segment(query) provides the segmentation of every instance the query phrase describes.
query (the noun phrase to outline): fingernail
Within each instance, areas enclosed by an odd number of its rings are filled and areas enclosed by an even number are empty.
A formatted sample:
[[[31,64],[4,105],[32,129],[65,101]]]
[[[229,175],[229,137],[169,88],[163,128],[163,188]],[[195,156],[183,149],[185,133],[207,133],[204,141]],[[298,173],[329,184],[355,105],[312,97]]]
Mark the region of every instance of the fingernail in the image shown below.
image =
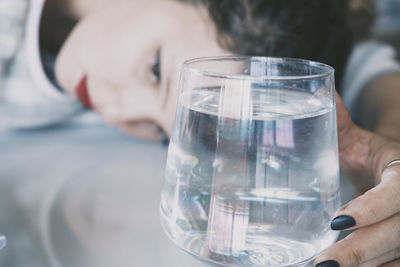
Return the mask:
[[[334,230],[343,230],[354,226],[356,223],[353,217],[346,215],[342,215],[344,216],[339,216],[333,219],[331,223],[331,229]]]
[[[93,109],[93,105],[90,98],[87,87],[87,77],[86,75],[82,77],[76,88],[75,92],[79,100],[85,107]]]
[[[317,264],[316,267],[340,267],[339,263],[337,261],[333,260],[327,260],[329,261],[325,261]]]

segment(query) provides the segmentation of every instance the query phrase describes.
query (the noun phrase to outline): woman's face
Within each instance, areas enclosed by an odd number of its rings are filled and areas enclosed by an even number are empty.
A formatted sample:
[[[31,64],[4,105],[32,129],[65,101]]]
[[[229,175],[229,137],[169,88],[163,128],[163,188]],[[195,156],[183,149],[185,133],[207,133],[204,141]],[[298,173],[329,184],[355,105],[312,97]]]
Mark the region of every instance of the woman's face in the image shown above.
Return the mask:
[[[178,93],[178,84],[180,71],[183,61],[193,57],[226,55],[230,54],[218,45],[216,29],[204,9],[173,1],[138,1],[133,1],[118,3],[100,9],[81,20],[66,41],[57,59],[56,68],[56,74],[61,87],[69,93],[75,94],[78,86],[80,99],[103,116],[109,124],[116,126],[137,137],[154,140],[160,140],[162,136],[160,128],[169,135],[171,131]],[[86,88],[88,97],[84,97]]]

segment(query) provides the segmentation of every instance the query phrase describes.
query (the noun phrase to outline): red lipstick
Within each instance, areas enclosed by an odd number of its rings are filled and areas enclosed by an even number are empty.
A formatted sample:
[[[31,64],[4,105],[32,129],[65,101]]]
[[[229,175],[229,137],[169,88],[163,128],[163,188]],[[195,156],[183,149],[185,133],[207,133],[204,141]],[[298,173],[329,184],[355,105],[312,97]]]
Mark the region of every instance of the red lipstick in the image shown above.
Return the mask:
[[[84,75],[78,84],[76,88],[75,93],[82,105],[88,108],[93,109],[94,106],[93,105],[88,92],[87,85],[87,75]]]

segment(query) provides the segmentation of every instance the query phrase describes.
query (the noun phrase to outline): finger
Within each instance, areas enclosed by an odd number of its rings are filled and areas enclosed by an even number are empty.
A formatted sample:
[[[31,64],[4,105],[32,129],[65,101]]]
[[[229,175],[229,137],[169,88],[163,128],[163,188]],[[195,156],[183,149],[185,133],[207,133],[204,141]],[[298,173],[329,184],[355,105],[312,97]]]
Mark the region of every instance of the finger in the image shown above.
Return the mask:
[[[381,266],[382,267],[400,267],[400,260],[397,260],[390,262]]]
[[[150,141],[163,142],[166,137],[165,136],[162,131],[160,131],[159,127],[153,123],[149,121],[142,121],[144,122],[130,123],[126,123],[116,126],[126,133],[137,138],[138,138]]]
[[[342,267],[353,266],[357,266],[395,249],[399,247],[400,233],[400,213],[399,213],[385,220],[374,225],[362,228],[354,232],[342,240],[333,245],[324,252],[321,256],[316,259],[317,267],[322,267],[339,266],[333,261],[335,261]]]
[[[358,228],[373,224],[387,218],[400,211],[400,163],[389,168],[385,169],[382,175],[382,182],[374,188],[366,192],[366,193],[350,202],[337,211],[331,224],[331,228],[334,230],[340,230]]]
[[[377,257],[360,265],[359,267],[373,267],[380,266],[383,264],[390,262],[399,258],[400,258],[400,247],[396,249]]]

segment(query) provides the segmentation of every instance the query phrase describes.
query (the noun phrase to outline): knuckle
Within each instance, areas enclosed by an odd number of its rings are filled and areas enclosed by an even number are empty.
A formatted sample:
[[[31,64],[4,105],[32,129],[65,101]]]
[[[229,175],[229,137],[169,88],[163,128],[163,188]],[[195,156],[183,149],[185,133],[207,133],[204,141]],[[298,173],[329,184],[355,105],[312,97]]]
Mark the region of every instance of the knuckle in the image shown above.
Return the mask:
[[[365,216],[366,216],[371,220],[375,222],[380,220],[379,203],[379,195],[374,190],[370,190],[365,193],[361,198],[363,203],[362,208],[362,212],[360,215],[364,217]],[[373,202],[369,201],[373,199]]]
[[[338,210],[338,212],[342,212],[347,211],[345,210],[349,207],[350,203],[348,203],[344,205]]]
[[[393,258],[395,259],[400,258],[400,247],[396,249],[393,251]]]
[[[394,216],[392,221],[390,225],[390,230],[393,235],[399,239],[400,239],[400,214],[399,214],[395,216]]]
[[[392,261],[383,265],[379,266],[382,267],[400,267],[400,260],[395,260],[393,261]]]
[[[361,248],[356,245],[355,240],[354,232],[342,240],[338,243],[338,253],[339,251],[342,256],[340,257],[343,257],[341,262],[346,263],[345,266],[358,266],[365,261],[367,255],[366,254]]]
[[[366,215],[375,222],[380,220],[379,212],[377,210],[374,205],[367,205],[364,207],[365,211],[364,209],[365,215]]]
[[[364,261],[365,257],[364,253],[356,247],[350,247],[349,252],[349,253],[351,260],[350,262],[352,263],[351,266],[357,266],[361,264]]]
[[[399,193],[400,189],[400,185],[396,187],[396,191],[393,196],[393,203],[395,203],[395,205],[400,205],[400,195]],[[399,180],[400,182],[400,179]]]

